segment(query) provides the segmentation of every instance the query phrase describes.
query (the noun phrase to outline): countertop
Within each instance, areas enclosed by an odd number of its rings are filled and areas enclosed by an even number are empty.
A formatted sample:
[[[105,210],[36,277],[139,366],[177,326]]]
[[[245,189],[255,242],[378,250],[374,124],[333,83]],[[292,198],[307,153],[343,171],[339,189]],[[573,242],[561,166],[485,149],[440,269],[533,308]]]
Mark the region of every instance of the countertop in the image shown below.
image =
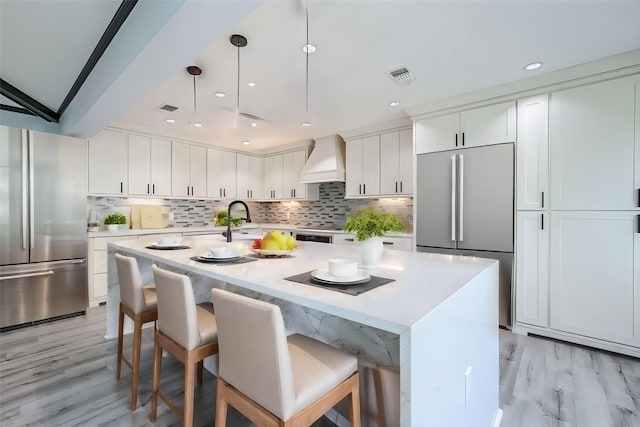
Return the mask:
[[[88,238],[101,237],[134,236],[153,234],[163,234],[180,233],[184,235],[213,234],[218,234],[226,231],[227,227],[217,226],[208,226],[206,227],[174,227],[155,229],[136,229],[122,228],[115,231],[99,230],[101,231],[88,231]],[[285,231],[311,231],[308,227],[286,224],[258,223],[243,224],[242,230],[249,231],[256,228],[265,229],[275,229]],[[341,230],[324,230],[320,231],[312,229],[314,233],[335,234],[351,234]],[[413,233],[405,233],[391,232],[386,235],[392,237],[400,237],[411,238]]]
[[[373,275],[395,279],[395,281],[360,295],[355,296],[288,281],[284,278],[327,266],[328,258],[341,257],[360,259],[360,254],[358,246],[328,245],[309,242],[299,242],[298,248],[291,257],[277,258],[261,258],[254,262],[232,265],[215,266],[194,261],[189,258],[208,251],[212,247],[226,245],[219,236],[202,236],[191,241],[192,249],[168,251],[147,249],[142,241],[123,241],[110,243],[109,248],[123,253],[146,258],[151,261],[246,288],[380,329],[399,334],[409,329],[475,278],[487,272],[498,261],[479,258],[385,250],[378,270],[370,271]]]

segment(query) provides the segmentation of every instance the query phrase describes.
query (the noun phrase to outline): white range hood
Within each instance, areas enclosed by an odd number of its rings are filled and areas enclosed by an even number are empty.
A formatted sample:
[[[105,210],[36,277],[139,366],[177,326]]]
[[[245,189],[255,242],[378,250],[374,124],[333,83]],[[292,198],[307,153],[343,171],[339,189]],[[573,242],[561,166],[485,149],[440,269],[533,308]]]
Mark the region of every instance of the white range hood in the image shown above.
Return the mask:
[[[301,182],[306,184],[338,181],[342,182],[346,182],[345,159],[345,143],[339,135],[332,135],[315,140],[315,145],[302,171]]]

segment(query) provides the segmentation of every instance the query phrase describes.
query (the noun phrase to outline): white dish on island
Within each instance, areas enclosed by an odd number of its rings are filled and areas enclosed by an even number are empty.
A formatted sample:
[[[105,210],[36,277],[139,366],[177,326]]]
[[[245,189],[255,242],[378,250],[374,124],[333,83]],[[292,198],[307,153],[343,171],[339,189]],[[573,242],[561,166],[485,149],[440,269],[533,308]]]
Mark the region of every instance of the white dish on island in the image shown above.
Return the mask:
[[[257,249],[251,248],[251,251],[261,256],[270,257],[278,257],[287,255],[293,252],[294,251],[286,250],[277,250]]]
[[[325,284],[343,285],[350,284],[357,284],[369,282],[370,278],[368,272],[362,269],[358,269],[356,275],[349,277],[341,277],[330,274],[328,267],[324,267],[313,271],[311,273],[312,278]]]
[[[210,252],[205,253],[198,255],[198,259],[210,261],[228,261],[235,260],[241,258],[243,256],[231,251],[227,251],[227,252],[223,254],[219,254],[215,255]]]
[[[159,242],[151,243],[149,246],[157,248],[180,248],[185,246],[184,242],[173,241],[175,242],[171,242],[163,243]]]

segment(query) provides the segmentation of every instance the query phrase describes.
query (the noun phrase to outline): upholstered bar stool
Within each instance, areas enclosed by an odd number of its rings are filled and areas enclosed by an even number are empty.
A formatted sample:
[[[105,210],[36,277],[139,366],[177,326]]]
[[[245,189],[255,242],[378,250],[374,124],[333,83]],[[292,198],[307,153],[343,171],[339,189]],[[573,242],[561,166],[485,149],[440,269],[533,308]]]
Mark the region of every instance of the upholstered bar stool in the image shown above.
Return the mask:
[[[136,258],[115,254],[116,265],[119,283],[120,295],[117,352],[117,368],[116,377],[119,381],[121,374],[121,366],[123,361],[132,370],[131,391],[131,409],[135,410],[137,406],[137,394],[140,359],[142,330],[143,323],[157,321],[156,293],[154,284],[143,285]],[[133,322],[133,341],[132,360],[130,361],[123,356],[123,343],[124,317],[125,313]]]
[[[225,427],[228,403],[259,426],[309,426],[344,398],[350,395],[351,426],[360,427],[359,378],[356,358],[315,340],[297,334],[287,337],[281,313],[278,306],[217,289],[212,289],[212,298],[218,322],[218,338],[220,347],[215,426]]]
[[[156,284],[158,299],[158,319],[155,337],[154,366],[152,389],[152,404],[150,418],[152,422],[156,421],[158,396],[164,401],[185,426],[191,426],[193,422],[194,390],[194,365],[198,364],[198,383],[202,384],[202,362],[204,358],[216,354],[218,350],[216,317],[213,313],[212,304],[196,305],[190,279],[186,276],[161,269],[154,265],[153,270]],[[184,394],[184,410],[181,414],[177,407],[159,390],[159,386],[162,358],[162,350],[165,350],[185,365]]]

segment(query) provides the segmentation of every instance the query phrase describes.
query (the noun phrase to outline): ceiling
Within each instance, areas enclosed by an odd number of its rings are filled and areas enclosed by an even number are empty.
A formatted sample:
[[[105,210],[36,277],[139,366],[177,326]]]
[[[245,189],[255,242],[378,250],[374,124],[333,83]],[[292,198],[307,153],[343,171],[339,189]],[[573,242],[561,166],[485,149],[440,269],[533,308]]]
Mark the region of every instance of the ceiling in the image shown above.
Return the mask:
[[[95,85],[92,93],[78,93],[85,108],[70,106],[74,119],[61,118],[61,133],[89,136],[104,126],[112,125],[231,148],[257,152],[279,146],[407,117],[406,109],[619,54],[640,49],[640,1],[570,1],[566,2],[548,1],[330,1],[308,0],[308,40],[317,46],[317,52],[306,57],[301,48],[307,38],[304,0],[215,2],[197,1],[165,1],[163,14],[156,5],[153,10],[161,17],[141,20],[148,29],[145,37],[132,33],[133,24],[150,2],[140,0],[96,68],[103,73],[107,63],[124,62],[112,75],[110,84]],[[120,2],[101,0],[85,2],[51,0],[23,2],[0,0],[0,76],[55,110],[67,92]],[[229,42],[230,34],[245,34],[249,43],[240,50],[240,110],[267,120],[250,120],[235,114],[236,102],[238,49]],[[416,77],[410,85],[399,85],[385,73],[406,66]],[[198,65],[203,72],[196,80],[197,103],[194,111],[194,80],[185,70],[188,65]],[[127,47],[136,44],[137,51],[123,55],[117,38],[127,36]],[[537,71],[525,71],[523,66],[536,60],[544,63]],[[173,113],[157,109],[166,103],[179,108]],[[35,28],[52,27],[45,36]],[[214,97],[215,90],[227,93],[225,98]],[[189,124],[196,121],[204,123],[201,129]],[[399,107],[389,107],[390,101],[399,101]],[[311,122],[311,127],[301,127],[300,122]],[[308,109],[305,89],[308,75]],[[22,31],[24,38],[9,32]],[[34,22],[37,14],[43,22]]]

